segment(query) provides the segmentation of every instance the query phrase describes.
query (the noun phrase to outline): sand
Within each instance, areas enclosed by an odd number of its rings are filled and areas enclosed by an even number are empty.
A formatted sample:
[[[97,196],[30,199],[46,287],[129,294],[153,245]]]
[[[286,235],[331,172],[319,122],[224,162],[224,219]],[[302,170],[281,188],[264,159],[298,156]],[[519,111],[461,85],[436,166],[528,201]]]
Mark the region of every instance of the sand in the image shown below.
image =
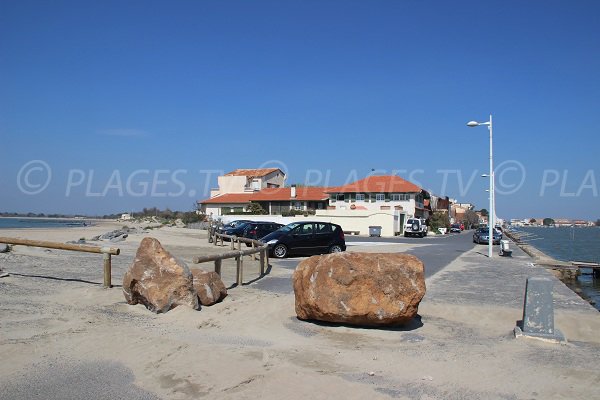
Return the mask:
[[[37,392],[41,398],[149,398],[188,399],[196,398],[327,399],[520,399],[599,398],[600,317],[594,309],[559,288],[556,319],[570,343],[565,346],[514,339],[511,330],[521,315],[522,283],[509,277],[531,273],[525,254],[501,265],[489,265],[474,251],[463,254],[442,271],[427,280],[428,291],[414,323],[401,329],[366,329],[310,323],[296,320],[290,282],[294,261],[274,261],[268,277],[246,286],[232,288],[224,302],[196,311],[181,306],[165,314],[153,314],[140,305],[127,306],[120,287],[102,289],[102,259],[99,255],[17,247],[13,253],[0,255],[0,267],[11,274],[0,281],[0,398],[22,398]],[[193,256],[220,250],[207,243],[205,232],[177,228],[164,228],[132,236],[118,244],[123,253],[113,259],[113,282],[119,285],[143,236],[157,237],[173,254],[189,262]],[[97,227],[52,229],[2,230],[1,235],[60,241],[89,238],[124,225],[103,223]],[[377,247],[351,246],[350,251],[405,251],[408,245],[386,245]],[[247,260],[246,282],[258,277],[258,264]],[[225,284],[233,284],[233,263],[223,265]]]

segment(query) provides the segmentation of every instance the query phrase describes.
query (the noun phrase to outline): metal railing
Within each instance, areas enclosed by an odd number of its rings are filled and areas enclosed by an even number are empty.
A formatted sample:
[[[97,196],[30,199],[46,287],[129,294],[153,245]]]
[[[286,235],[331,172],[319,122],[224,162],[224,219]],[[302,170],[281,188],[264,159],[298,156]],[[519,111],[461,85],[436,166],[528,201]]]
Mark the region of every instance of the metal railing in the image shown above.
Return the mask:
[[[120,249],[118,248],[83,245],[44,241],[23,239],[3,237],[0,237],[0,243],[15,245],[20,245],[34,247],[50,248],[55,249],[90,253],[103,254],[104,278],[104,288],[112,288],[111,279],[111,272],[112,268],[111,259],[111,255],[120,255]]]
[[[241,237],[233,236],[217,233],[215,226],[210,226],[208,233],[208,241],[216,246],[220,244],[221,248],[225,246],[225,239],[229,239],[230,243],[231,251],[219,254],[196,257],[192,260],[195,264],[214,261],[214,271],[221,276],[222,260],[234,258],[236,261],[236,283],[239,287],[243,281],[243,271],[244,263],[243,257],[251,255],[253,260],[256,260],[256,255],[259,254],[260,270],[260,276],[265,276],[265,266],[268,266],[268,245],[262,243],[256,240]],[[246,250],[241,250],[241,243],[251,244],[251,248]]]

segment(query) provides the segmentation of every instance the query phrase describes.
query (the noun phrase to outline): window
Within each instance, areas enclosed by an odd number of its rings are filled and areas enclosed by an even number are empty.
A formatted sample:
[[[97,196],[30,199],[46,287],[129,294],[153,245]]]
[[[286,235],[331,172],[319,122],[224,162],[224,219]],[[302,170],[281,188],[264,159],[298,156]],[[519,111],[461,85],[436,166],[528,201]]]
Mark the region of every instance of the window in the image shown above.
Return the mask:
[[[304,235],[312,234],[313,232],[313,224],[311,223],[307,223],[309,224],[303,224],[303,225],[298,227],[298,234],[306,234]]]
[[[302,210],[303,208],[302,203],[300,202],[294,202],[294,209],[297,210]]]
[[[364,201],[365,199],[365,194],[359,193],[357,193],[356,196],[356,201]]]
[[[401,195],[399,194],[391,194],[391,201],[400,201]]]
[[[315,224],[315,233],[327,233],[331,232],[331,227],[329,224],[323,223],[319,223]]]
[[[376,201],[385,201],[385,194],[381,193],[377,193],[379,194],[376,194]]]
[[[337,201],[345,201],[345,197],[343,193],[338,193],[337,196]]]

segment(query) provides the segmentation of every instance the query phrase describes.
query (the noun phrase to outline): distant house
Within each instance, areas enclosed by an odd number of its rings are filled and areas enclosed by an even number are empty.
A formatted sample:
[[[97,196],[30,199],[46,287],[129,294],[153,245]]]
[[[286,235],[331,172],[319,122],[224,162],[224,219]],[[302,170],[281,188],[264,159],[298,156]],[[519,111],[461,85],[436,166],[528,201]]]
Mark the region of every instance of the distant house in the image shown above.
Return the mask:
[[[226,174],[218,177],[218,189],[211,189],[211,198],[221,194],[236,193],[247,193],[261,190],[267,188],[284,188],[286,176],[284,172],[277,168],[264,168],[262,169],[237,169]]]
[[[326,208],[329,195],[324,191],[328,188],[316,187],[293,187],[271,188],[267,188],[250,193],[225,193],[199,202],[201,210],[207,215],[220,216],[235,213],[241,213],[248,210],[248,206],[252,203],[258,203],[268,214],[275,215],[280,215],[293,209],[298,210],[318,210]]]
[[[427,218],[430,214],[426,212],[425,197],[428,193],[418,186],[398,176],[392,175],[390,176],[370,176],[361,180],[342,186],[329,189],[329,209],[346,210],[344,209],[379,211],[392,210],[401,211],[409,217],[420,217]]]

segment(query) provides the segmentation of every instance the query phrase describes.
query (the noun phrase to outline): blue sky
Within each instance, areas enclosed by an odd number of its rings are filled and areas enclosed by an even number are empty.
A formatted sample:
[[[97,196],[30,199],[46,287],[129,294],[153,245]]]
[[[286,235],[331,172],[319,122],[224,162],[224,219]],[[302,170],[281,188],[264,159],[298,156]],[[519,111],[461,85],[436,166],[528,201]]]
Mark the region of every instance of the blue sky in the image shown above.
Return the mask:
[[[488,171],[488,132],[485,127],[466,128],[468,120],[486,121],[491,112],[494,117],[494,153],[498,178],[497,212],[500,217],[550,216],[593,219],[600,218],[600,131],[600,2],[596,1],[277,1],[110,1],[0,2],[0,210],[99,214],[154,206],[187,210],[215,184],[218,171],[274,165],[288,170],[288,183],[335,185],[373,173],[397,173],[434,192],[487,208],[486,180],[477,176]]]

